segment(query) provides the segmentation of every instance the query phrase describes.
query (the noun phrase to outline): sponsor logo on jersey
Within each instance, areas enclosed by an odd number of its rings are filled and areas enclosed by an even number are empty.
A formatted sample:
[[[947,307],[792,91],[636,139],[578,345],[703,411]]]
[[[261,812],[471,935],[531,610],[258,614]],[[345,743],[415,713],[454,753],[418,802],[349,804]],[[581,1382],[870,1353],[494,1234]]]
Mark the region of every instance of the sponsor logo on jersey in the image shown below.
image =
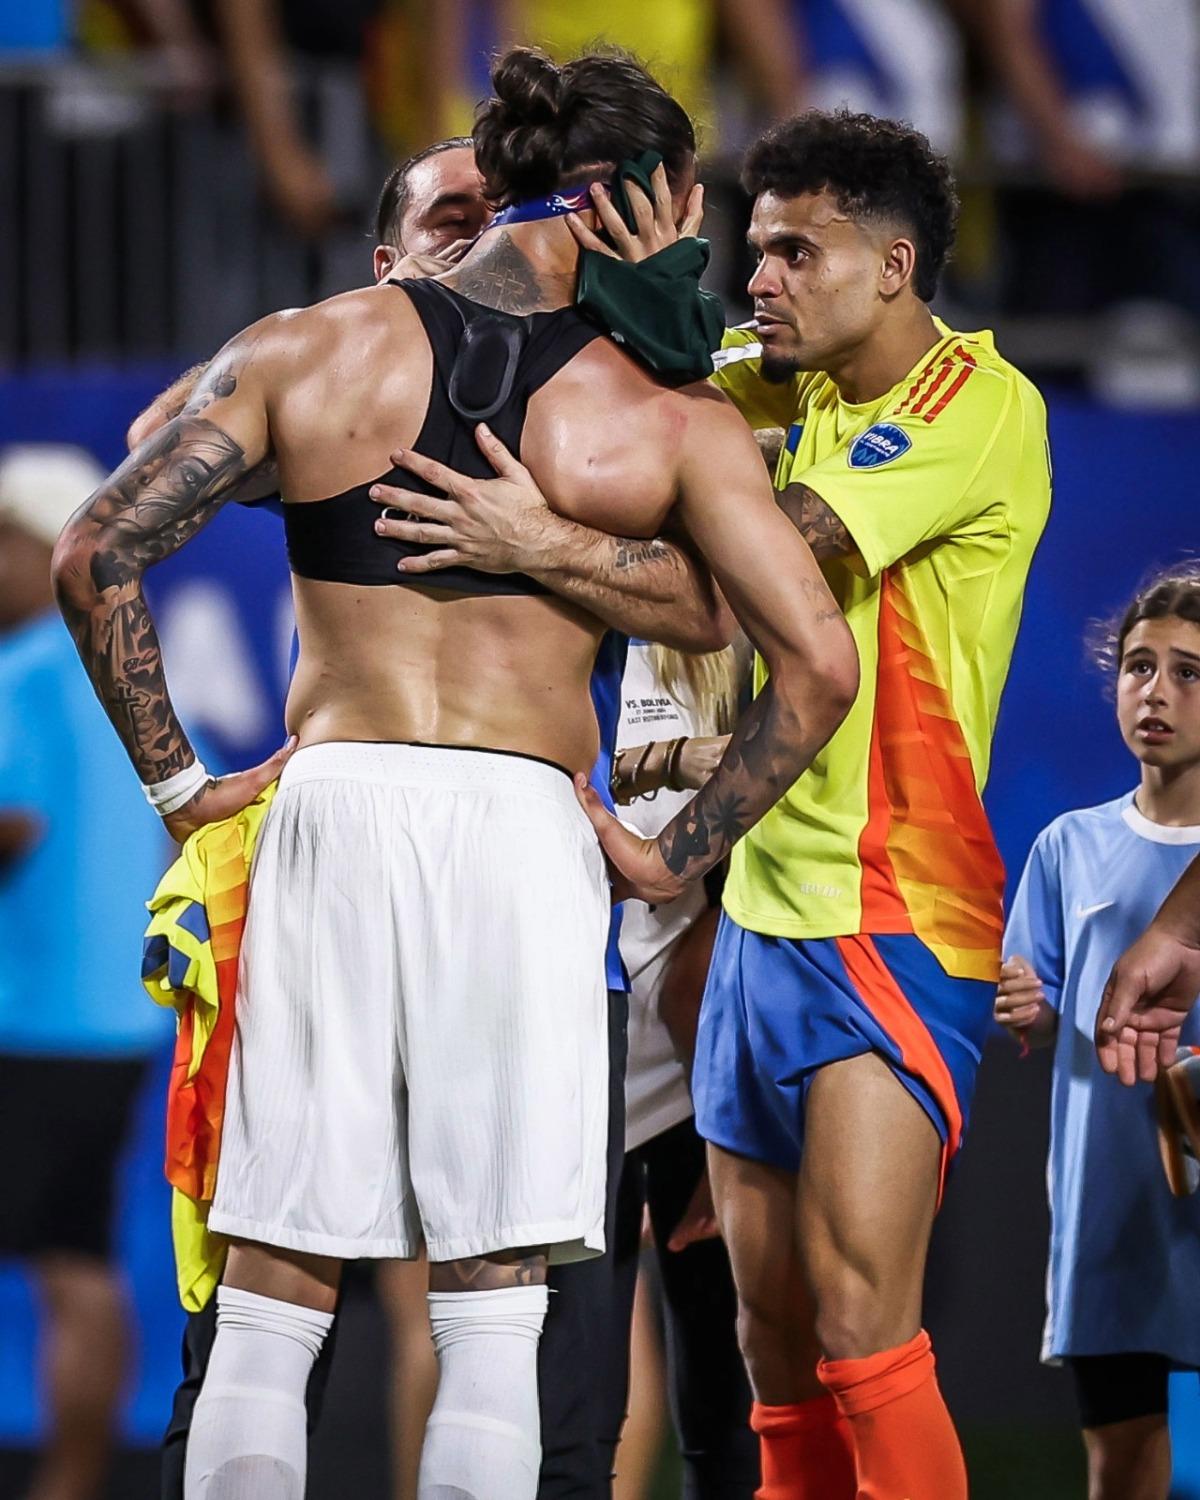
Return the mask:
[[[785,446],[788,453],[794,456],[797,451],[804,428],[803,422],[795,422],[790,427],[787,434]]]
[[[890,423],[879,423],[858,436],[850,448],[848,456],[849,467],[864,469],[876,468],[891,462],[900,457],[912,447],[911,438],[899,427]]]

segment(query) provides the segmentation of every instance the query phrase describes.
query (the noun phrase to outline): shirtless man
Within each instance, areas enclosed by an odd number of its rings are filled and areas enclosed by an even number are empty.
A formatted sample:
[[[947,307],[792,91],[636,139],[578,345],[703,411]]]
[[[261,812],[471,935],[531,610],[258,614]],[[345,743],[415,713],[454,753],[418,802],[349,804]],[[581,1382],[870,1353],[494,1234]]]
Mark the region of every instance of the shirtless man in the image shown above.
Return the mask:
[[[660,537],[631,549],[622,539],[560,521],[538,497],[516,489],[498,505],[483,505],[472,518],[479,527],[495,526],[487,571],[504,561],[601,616],[616,632],[670,641],[680,650],[716,651],[728,641],[729,617],[706,572],[679,538]],[[597,1437],[602,1390],[594,1372],[610,1331],[611,1265],[607,1256],[552,1267],[547,1280],[553,1294],[538,1351],[542,1446],[539,1500],[577,1500],[609,1493],[610,1462]],[[492,216],[475,163],[473,140],[459,137],[430,146],[391,171],[380,194],[372,261],[375,281],[442,274],[457,262]],[[424,1305],[424,1263],[383,1262],[375,1284],[392,1324],[391,1412],[401,1495],[413,1492],[424,1423],[436,1385]],[[187,1439],[216,1330],[216,1301],[188,1318],[184,1339],[184,1371],[163,1443],[161,1500],[182,1500]],[[610,1013],[609,1220],[611,1224],[624,1149],[624,1068],[628,1000],[617,943],[622,909],[614,908],[606,963]],[[205,368],[201,365],[181,376],[135,419],[127,433],[130,451],[182,411]],[[598,656],[593,675],[593,696],[614,706],[608,733],[615,734],[624,641],[610,635]],[[310,1433],[318,1423],[337,1339],[328,1338],[309,1379],[306,1401]],[[641,235],[640,253],[649,254],[677,227],[659,214]],[[609,781],[604,746],[592,783]],[[259,474],[252,494],[265,494],[272,476]]]
[[[644,899],[667,900],[713,865],[794,780],[841,721],[858,685],[853,644],[806,545],[775,507],[755,443],[733,410],[707,386],[666,391],[573,311],[578,247],[547,198],[650,146],[664,156],[679,218],[693,180],[694,135],[684,113],[631,61],[589,56],[561,70],[523,50],[501,61],[474,137],[489,199],[523,211],[481,240],[447,278],[352,293],[256,324],[215,359],[184,411],[130,458],[69,524],[55,553],[55,588],[87,669],[153,801],[176,836],[236,811],[277,768],[208,779],[171,707],[141,574],[201,528],[260,464],[275,462],[283,494],[302,651],[287,708],[296,743],[259,841],[238,996],[238,1023],[212,1229],[237,1239],[219,1297],[218,1334],[188,1449],[187,1500],[234,1493],[293,1500],[304,1491],[304,1382],[330,1322],[342,1260],[430,1252],[432,1321],[442,1377],[422,1460],[422,1497],[532,1497],[537,1479],[536,1344],[545,1311],[546,1263],[600,1250],[604,1189],[606,880],[595,837],[561,769],[590,766],[597,746],[587,682],[603,622],[523,576],[485,577],[463,567],[418,579],[401,568],[411,549],[376,537],[371,486],[400,448],[484,474],[471,434],[479,411],[518,454],[559,515],[631,538],[653,536],[673,514],[698,546],[772,673],[705,791],[639,860],[630,885]]]

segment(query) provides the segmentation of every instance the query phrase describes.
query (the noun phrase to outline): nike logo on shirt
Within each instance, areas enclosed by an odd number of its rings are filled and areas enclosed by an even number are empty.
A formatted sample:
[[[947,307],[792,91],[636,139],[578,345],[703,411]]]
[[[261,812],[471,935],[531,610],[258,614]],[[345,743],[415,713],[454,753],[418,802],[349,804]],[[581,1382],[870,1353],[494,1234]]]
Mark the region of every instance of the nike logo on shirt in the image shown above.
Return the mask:
[[[1115,902],[1111,900],[1107,900],[1088,906],[1079,905],[1077,908],[1077,917],[1082,919],[1104,909],[1111,907]]]

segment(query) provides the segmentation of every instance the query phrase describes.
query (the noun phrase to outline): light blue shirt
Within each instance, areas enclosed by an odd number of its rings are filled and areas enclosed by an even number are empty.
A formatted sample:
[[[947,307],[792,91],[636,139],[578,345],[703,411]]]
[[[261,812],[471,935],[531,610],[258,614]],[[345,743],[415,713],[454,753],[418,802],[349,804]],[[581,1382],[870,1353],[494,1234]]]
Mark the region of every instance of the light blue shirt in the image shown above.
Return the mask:
[[[1059,1017],[1053,1069],[1048,1185],[1052,1220],[1047,1288],[1048,1312],[1042,1359],[1139,1351],[1161,1354],[1182,1364],[1200,1367],[1200,1198],[1172,1199],[1159,1158],[1152,1085],[1126,1087],[1100,1070],[1093,1043],[1095,1017],[1112,964],[1145,929],[1168,892],[1200,850],[1200,827],[1178,828],[1153,824],[1138,812],[1131,794],[1098,807],[1067,813],[1048,826],[1034,843],[1014,901],[1004,942],[1005,957],[1018,953],[1032,962]],[[1184,1029],[1184,1042],[1200,1041],[1200,1015],[1194,1012]]]
[[[42,827],[32,850],[0,867],[0,1051],[50,1056],[131,1057],[152,1051],[172,1033],[174,1016],[151,1002],[139,982],[142,936],[147,919],[145,904],[171,857],[171,846],[93,692],[60,617],[49,614],[0,637],[0,809],[30,813]]]

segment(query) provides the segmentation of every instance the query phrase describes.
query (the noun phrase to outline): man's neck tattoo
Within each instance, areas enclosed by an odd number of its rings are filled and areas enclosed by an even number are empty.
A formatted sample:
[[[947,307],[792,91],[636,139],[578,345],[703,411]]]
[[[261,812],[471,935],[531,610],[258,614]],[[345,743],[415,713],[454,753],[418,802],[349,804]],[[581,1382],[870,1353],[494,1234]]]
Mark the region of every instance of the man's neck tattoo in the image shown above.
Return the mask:
[[[496,231],[490,236],[496,243],[486,246],[448,281],[460,295],[498,310],[517,315],[557,309],[570,304],[573,299],[572,278],[567,274],[539,271],[504,231]]]

